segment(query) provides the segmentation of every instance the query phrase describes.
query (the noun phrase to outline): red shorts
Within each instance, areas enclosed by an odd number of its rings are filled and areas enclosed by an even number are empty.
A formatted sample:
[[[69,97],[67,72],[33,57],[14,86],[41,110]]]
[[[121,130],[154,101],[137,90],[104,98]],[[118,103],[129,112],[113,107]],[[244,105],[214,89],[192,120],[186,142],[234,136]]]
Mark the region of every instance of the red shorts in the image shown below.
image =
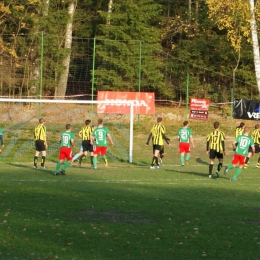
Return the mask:
[[[72,148],[65,147],[61,147],[60,149],[59,160],[64,160],[65,158],[69,161],[73,160],[72,159]]]
[[[180,142],[179,145],[179,152],[181,153],[185,152],[186,153],[190,153],[190,143],[186,143]]]
[[[102,156],[106,155],[106,153],[107,147],[96,146],[94,149],[94,153],[95,155],[100,154]]]
[[[236,154],[235,154],[232,160],[232,164],[235,165],[239,163],[241,164],[239,165],[244,165],[245,163],[245,161],[246,157],[242,155]]]

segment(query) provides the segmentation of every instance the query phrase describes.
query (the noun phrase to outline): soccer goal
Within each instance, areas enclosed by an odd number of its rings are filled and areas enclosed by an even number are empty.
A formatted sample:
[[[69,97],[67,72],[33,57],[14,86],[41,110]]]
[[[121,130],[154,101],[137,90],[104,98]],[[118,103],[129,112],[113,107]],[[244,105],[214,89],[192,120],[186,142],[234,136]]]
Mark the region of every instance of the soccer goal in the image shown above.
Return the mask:
[[[118,104],[129,106],[129,115],[115,114],[97,114],[97,105],[108,105],[114,103],[110,101],[94,101],[72,100],[62,100],[30,99],[0,98],[0,109],[1,117],[0,126],[3,130],[3,134],[5,146],[0,157],[0,159],[7,158],[14,158],[31,157],[34,150],[33,130],[41,117],[45,119],[45,125],[47,129],[48,150],[48,157],[58,154],[59,146],[57,139],[60,133],[65,130],[65,124],[70,123],[72,125],[76,143],[75,154],[80,150],[81,140],[78,136],[78,133],[85,123],[85,119],[90,119],[93,125],[97,125],[98,118],[104,118],[104,124],[108,127],[114,142],[115,146],[108,145],[108,157],[114,161],[124,161],[133,162],[133,133],[134,111],[134,101],[117,101]]]

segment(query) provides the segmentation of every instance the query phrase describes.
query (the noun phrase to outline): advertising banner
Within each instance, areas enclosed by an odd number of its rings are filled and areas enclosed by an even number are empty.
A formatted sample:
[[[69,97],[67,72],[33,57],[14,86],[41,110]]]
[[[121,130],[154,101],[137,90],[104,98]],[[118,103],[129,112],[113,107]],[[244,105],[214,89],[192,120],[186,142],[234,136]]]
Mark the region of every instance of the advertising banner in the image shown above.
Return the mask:
[[[233,117],[237,119],[257,120],[260,120],[260,101],[256,100],[241,99],[239,100],[235,100],[234,103]]]
[[[113,113],[126,114],[130,114],[130,105],[128,104],[121,103],[117,103],[117,101],[134,101],[134,114],[154,114],[155,112],[155,106],[154,93],[152,92],[127,92],[107,91],[98,91],[98,101],[110,101],[114,103],[110,104],[99,104],[97,107],[97,113]]]
[[[190,98],[190,114],[189,118],[192,119],[207,120],[208,118],[208,112],[210,101],[207,99],[194,98]]]

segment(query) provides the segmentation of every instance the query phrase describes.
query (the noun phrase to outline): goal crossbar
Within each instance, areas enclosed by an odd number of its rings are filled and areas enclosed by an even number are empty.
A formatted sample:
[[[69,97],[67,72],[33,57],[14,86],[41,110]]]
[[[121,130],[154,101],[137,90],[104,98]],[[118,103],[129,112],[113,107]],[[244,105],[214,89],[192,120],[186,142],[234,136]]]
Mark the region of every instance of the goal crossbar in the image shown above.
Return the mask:
[[[78,104],[107,104],[105,105],[114,104],[119,104],[129,105],[130,109],[130,119],[129,140],[129,157],[128,159],[129,163],[133,163],[133,131],[134,111],[134,101],[125,101],[121,100],[113,101],[99,101],[95,100],[91,101],[87,100],[60,100],[54,99],[56,100],[38,99],[28,99],[8,98],[0,98],[0,102],[11,102],[32,103],[53,103],[57,104],[57,103]]]

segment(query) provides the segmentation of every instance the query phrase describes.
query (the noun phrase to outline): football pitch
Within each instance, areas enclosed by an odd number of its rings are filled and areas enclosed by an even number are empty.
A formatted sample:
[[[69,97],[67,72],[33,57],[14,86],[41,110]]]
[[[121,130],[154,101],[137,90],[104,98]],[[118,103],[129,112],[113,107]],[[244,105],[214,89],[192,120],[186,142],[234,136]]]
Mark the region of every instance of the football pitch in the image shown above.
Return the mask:
[[[67,169],[65,176],[54,176],[55,163],[47,162],[47,170],[34,170],[31,163],[1,162],[0,167],[1,214],[0,221],[0,259],[83,259],[225,259],[260,259],[260,169],[255,168],[256,157],[252,159],[248,168],[242,172],[236,181],[229,181],[235,170],[231,170],[224,176],[222,168],[220,178],[208,179],[208,160],[192,158],[190,166],[181,167],[168,156],[161,168],[154,170],[149,169],[149,163],[130,164],[117,162],[111,162],[107,168],[100,162],[97,170],[91,169],[86,161],[80,169],[74,164]],[[225,165],[231,161],[227,158]]]

